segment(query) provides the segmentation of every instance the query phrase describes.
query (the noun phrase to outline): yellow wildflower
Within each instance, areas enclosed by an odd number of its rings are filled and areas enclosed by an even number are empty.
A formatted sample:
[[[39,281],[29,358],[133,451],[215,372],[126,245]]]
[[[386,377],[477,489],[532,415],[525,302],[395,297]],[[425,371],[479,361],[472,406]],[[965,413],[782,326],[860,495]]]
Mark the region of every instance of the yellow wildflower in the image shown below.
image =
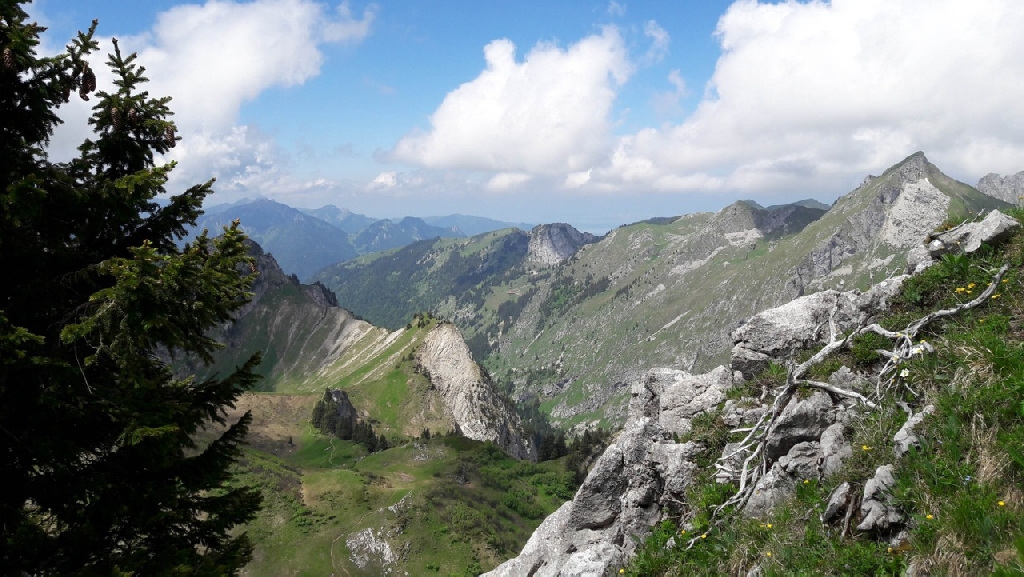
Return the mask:
[[[773,556],[772,555],[772,554],[769,550],[767,553],[766,551],[766,556],[769,557]]]
[[[620,574],[624,574],[625,572],[625,570],[621,568],[620,568],[619,572]]]
[[[892,553],[893,549],[892,547],[888,547],[887,550],[887,552]]]
[[[703,533],[705,534],[702,534],[700,538],[702,539],[706,539],[707,535],[707,533]]]
[[[862,449],[863,451],[867,451],[871,450],[871,447],[865,444],[866,445],[862,445]]]
[[[809,484],[809,480],[805,479],[803,482],[804,485]]]
[[[1003,507],[1005,506],[1005,502],[1003,500],[999,500],[1001,501],[998,501],[998,506]]]
[[[967,288],[970,289],[971,289],[975,288],[976,284],[972,282],[970,283],[968,283]]]
[[[991,299],[998,299],[1001,295],[997,293],[991,296]]]
[[[956,290],[957,293],[961,293],[965,292],[966,289],[963,287],[957,287]]]
[[[1008,283],[1008,279],[1002,279],[1002,281],[1001,282],[1005,284],[1006,283]]]
[[[933,515],[932,514],[929,514],[925,516],[927,520],[931,520],[933,519]]]
[[[766,526],[769,530],[770,529],[772,528],[772,525],[772,524],[770,523],[766,524]]]

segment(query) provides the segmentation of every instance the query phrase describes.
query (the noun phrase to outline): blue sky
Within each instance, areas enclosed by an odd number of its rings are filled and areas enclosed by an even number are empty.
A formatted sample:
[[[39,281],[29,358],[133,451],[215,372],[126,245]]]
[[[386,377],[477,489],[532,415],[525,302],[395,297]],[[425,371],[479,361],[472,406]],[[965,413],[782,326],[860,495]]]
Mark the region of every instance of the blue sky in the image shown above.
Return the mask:
[[[741,197],[769,204],[813,197],[828,202],[919,149],[949,174],[972,184],[986,172],[1013,173],[1024,169],[1024,5],[1016,0],[837,0],[830,2],[695,1],[651,2],[404,1],[222,0],[191,4],[166,0],[37,0],[28,10],[49,28],[44,50],[55,51],[95,17],[102,37],[116,36],[150,71],[154,94],[170,94],[183,141],[167,159],[179,162],[170,190],[217,176],[216,203],[263,195],[296,206],[335,205],[375,216],[470,214],[534,223],[564,221],[594,232],[639,219],[717,209]],[[70,155],[87,132],[88,104],[73,101],[62,113],[67,122],[55,135],[50,152],[58,159]]]

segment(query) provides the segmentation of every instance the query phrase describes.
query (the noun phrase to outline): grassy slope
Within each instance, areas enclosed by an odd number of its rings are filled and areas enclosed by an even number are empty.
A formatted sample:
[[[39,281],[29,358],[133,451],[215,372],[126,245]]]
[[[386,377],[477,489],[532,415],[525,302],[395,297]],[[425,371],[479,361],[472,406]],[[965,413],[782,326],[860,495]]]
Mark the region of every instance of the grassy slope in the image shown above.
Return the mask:
[[[855,452],[842,471],[825,481],[802,484],[791,504],[777,509],[770,519],[749,520],[730,512],[719,529],[709,530],[706,508],[725,499],[729,488],[715,484],[708,474],[692,487],[689,501],[695,511],[677,522],[665,522],[648,540],[625,573],[637,575],[711,575],[734,573],[758,564],[766,574],[900,574],[912,562],[927,574],[1020,574],[1024,569],[1024,402],[1024,234],[1019,233],[1005,247],[970,257],[949,259],[905,283],[901,299],[882,325],[896,331],[930,311],[971,299],[966,290],[981,290],[1002,263],[1012,264],[995,298],[978,308],[932,324],[922,336],[936,348],[936,353],[908,362],[902,384],[884,393],[882,408],[855,424],[851,432]],[[857,533],[843,537],[836,526],[823,527],[816,521],[833,488],[848,480],[858,492],[879,465],[896,462],[897,484],[892,499],[911,521],[908,539],[898,547]],[[931,403],[938,410],[924,421],[922,448],[895,462],[892,438],[907,418],[895,403],[903,401],[917,411]],[[843,364],[865,370],[880,361],[866,346],[828,360],[816,369],[819,380]],[[723,424],[711,417],[695,433],[719,450],[729,436]],[[707,537],[688,550],[683,539],[667,542],[682,529],[691,535],[707,531]]]
[[[375,325],[395,329],[405,324],[412,313],[429,310],[437,312],[444,308],[444,302],[452,294],[473,299],[473,293],[492,276],[500,276],[520,264],[526,253],[526,235],[516,229],[504,229],[464,239],[441,239],[420,241],[397,250],[368,256],[322,269],[315,277],[337,293],[341,305],[356,311]]]
[[[256,545],[255,557],[243,573],[250,575],[278,575],[377,574],[381,568],[372,565],[361,570],[351,562],[346,541],[355,532],[368,528],[389,534],[388,540],[395,548],[408,547],[406,556],[396,568],[417,575],[439,572],[448,575],[474,574],[492,567],[521,548],[538,523],[572,495],[571,477],[558,460],[536,464],[513,461],[493,446],[459,437],[435,437],[427,441],[409,440],[397,447],[367,456],[361,445],[320,436],[303,420],[317,397],[256,394],[247,402],[263,404],[262,414],[272,419],[253,423],[257,436],[270,424],[288,432],[287,438],[275,444],[260,440],[245,453],[240,482],[258,487],[264,495],[264,507],[258,517],[244,528]],[[295,419],[292,407],[298,402],[304,406],[303,419]],[[387,510],[407,497],[402,508]]]

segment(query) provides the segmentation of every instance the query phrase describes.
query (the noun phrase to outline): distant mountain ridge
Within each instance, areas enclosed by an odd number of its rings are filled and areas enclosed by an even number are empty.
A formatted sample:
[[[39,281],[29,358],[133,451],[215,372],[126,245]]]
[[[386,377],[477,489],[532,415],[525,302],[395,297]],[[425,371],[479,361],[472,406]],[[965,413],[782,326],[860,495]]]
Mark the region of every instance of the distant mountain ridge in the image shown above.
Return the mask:
[[[980,179],[978,184],[977,189],[986,194],[1014,205],[1024,205],[1024,170],[1015,174],[1007,176],[1002,176],[995,173],[990,173]]]
[[[379,220],[371,224],[354,236],[353,241],[360,254],[375,253],[405,246],[414,242],[426,239],[439,238],[462,238],[466,235],[456,227],[448,229],[430,225],[418,218],[412,217],[406,217],[397,222],[386,219]]]
[[[375,218],[352,212],[345,208],[339,208],[334,205],[326,205],[316,209],[307,209],[299,208],[298,210],[327,222],[350,234],[357,234],[364,229],[380,219]]]
[[[351,259],[358,255],[346,232],[318,218],[306,214],[284,204],[267,199],[259,199],[247,202],[219,206],[200,217],[192,234],[207,228],[212,236],[218,234],[222,228],[237,219],[248,236],[274,255],[288,273],[296,274],[300,279],[308,279],[318,270],[326,265]]]
[[[437,216],[423,217],[422,220],[431,225],[444,228],[457,228],[467,236],[473,236],[506,228],[517,228],[524,231],[532,229],[535,225],[527,223],[498,221],[490,218],[457,214],[445,216]]]
[[[468,235],[461,226],[477,234],[519,225],[481,217],[461,215],[438,216],[422,218],[380,219],[356,213],[330,204],[313,210],[296,208],[265,198],[246,199],[232,203],[209,206],[190,232],[191,237],[206,228],[214,235],[237,218],[247,234],[275,256],[283,270],[304,280],[310,280],[316,272],[324,267],[349,260],[359,255],[384,251],[404,246],[420,240],[438,238],[462,238]]]

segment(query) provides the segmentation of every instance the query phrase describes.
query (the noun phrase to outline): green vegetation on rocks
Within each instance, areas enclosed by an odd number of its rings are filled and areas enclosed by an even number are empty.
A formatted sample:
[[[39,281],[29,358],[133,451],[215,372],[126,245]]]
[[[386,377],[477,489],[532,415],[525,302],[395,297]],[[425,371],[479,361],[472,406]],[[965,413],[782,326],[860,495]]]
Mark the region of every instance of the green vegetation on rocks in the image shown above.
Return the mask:
[[[854,574],[899,575],[911,570],[921,574],[982,574],[1019,575],[1024,569],[1024,380],[1024,235],[1019,230],[1005,246],[985,248],[971,255],[947,258],[906,281],[893,309],[878,323],[894,331],[933,311],[956,307],[977,297],[989,285],[1002,265],[1010,266],[984,304],[928,324],[918,337],[935,349],[899,365],[875,402],[880,406],[848,426],[853,453],[842,468],[827,478],[798,483],[794,497],[759,519],[728,509],[713,523],[707,513],[733,495],[734,487],[716,484],[712,471],[705,471],[689,489],[694,513],[659,524],[623,573],[635,575],[712,575],[742,573],[758,566],[761,574]],[[822,521],[829,499],[843,482],[849,483],[855,496],[884,464],[893,464],[894,482],[886,494],[903,530],[888,533],[855,529],[861,518]],[[873,338],[854,341],[851,349],[838,352],[839,363],[876,371],[886,360],[873,353],[876,347],[884,350],[892,346]],[[919,420],[913,443],[906,444],[907,411]],[[701,436],[729,435],[729,427],[721,423]],[[1020,220],[1024,211],[1011,213]]]

